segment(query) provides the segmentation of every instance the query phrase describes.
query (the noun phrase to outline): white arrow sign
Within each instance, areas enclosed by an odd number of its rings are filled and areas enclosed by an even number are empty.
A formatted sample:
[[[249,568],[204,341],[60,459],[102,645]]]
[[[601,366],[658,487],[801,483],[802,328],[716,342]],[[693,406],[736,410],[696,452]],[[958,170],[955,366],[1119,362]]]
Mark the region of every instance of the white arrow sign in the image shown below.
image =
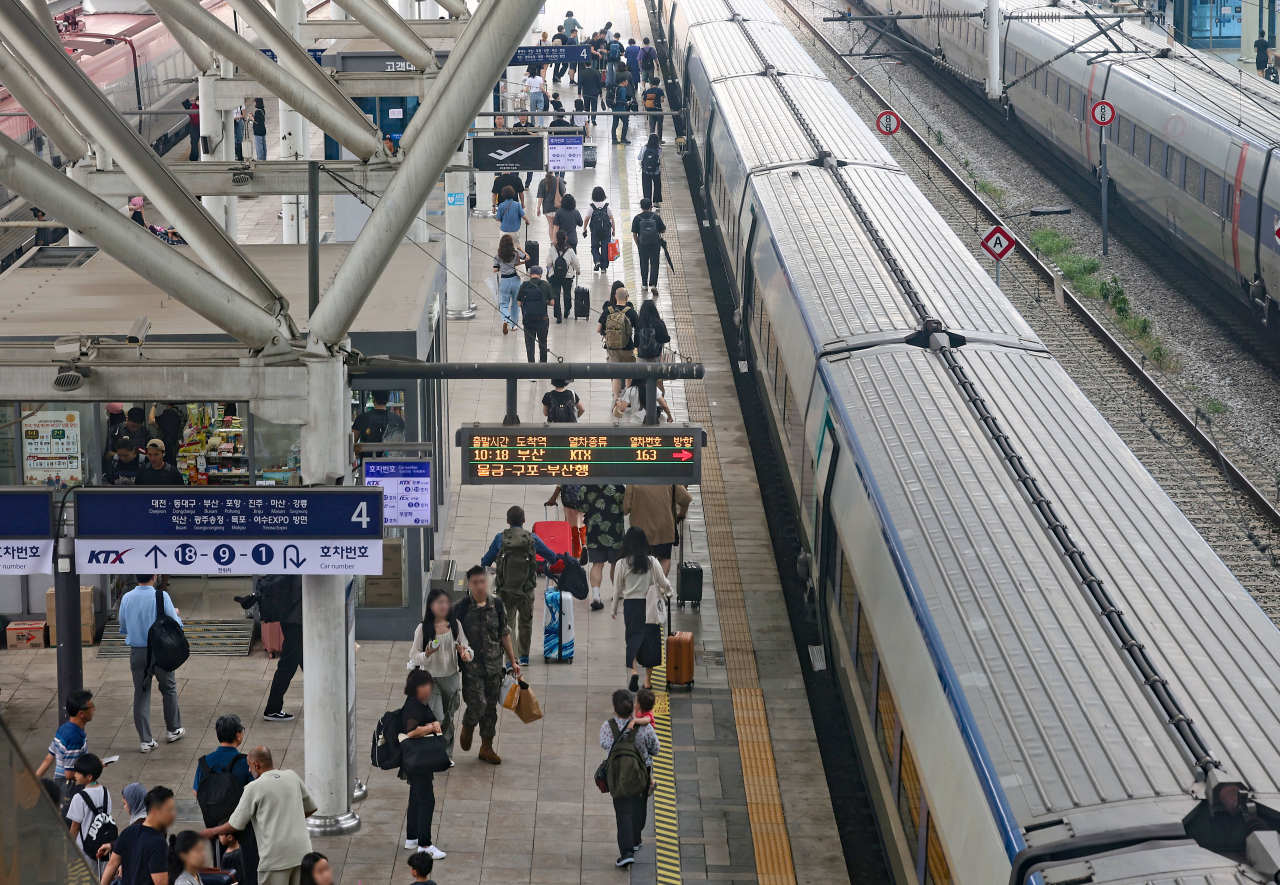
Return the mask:
[[[75,548],[78,574],[189,574],[212,575],[305,574],[347,574],[378,575],[382,574],[382,540],[351,541],[306,539],[237,540],[193,538],[189,540],[167,539],[105,540],[76,539]]]

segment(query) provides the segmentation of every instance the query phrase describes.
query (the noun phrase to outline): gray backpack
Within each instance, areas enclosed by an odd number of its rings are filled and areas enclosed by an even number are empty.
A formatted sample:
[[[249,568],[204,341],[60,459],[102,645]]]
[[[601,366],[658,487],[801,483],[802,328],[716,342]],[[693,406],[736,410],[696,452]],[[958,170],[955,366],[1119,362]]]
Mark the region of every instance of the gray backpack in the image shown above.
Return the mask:
[[[497,589],[501,590],[531,592],[536,585],[537,578],[536,567],[536,551],[532,534],[521,527],[511,527],[503,531],[503,540],[496,562]]]

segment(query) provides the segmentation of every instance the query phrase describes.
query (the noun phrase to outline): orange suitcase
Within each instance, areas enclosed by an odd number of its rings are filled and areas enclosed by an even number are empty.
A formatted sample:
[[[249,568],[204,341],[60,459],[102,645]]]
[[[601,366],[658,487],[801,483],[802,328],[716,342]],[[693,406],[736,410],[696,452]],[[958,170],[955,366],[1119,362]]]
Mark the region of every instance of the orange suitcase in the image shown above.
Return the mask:
[[[694,659],[693,636],[691,632],[671,633],[670,628],[670,610],[668,607],[668,625],[666,645],[666,670],[668,691],[673,686],[687,686],[691,691],[694,684]]]

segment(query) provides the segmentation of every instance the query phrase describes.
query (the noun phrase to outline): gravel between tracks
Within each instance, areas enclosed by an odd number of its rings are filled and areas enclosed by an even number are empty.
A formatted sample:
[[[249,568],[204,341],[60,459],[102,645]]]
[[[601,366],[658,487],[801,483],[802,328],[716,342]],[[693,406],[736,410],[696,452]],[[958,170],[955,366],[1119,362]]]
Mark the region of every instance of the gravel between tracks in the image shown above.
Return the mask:
[[[1136,315],[1149,317],[1154,332],[1182,365],[1163,385],[1172,393],[1181,392],[1185,411],[1216,401],[1226,405],[1226,412],[1212,417],[1215,435],[1229,444],[1233,458],[1258,487],[1280,499],[1280,375],[1232,333],[1227,324],[1190,300],[1186,289],[1201,282],[1189,277],[1182,265],[1154,268],[1151,258],[1170,254],[1173,249],[1129,217],[1111,219],[1109,255],[1103,258],[1097,200],[1083,201],[1091,185],[1054,157],[1047,170],[1010,145],[1010,134],[1026,148],[1026,133],[1010,133],[993,115],[977,114],[969,99],[953,95],[959,84],[941,85],[934,72],[889,60],[850,60],[921,134],[941,132],[942,146],[934,144],[955,168],[967,161],[974,178],[993,184],[1005,193],[994,209],[1006,216],[1039,205],[1072,204],[1072,215],[1011,221],[1017,235],[1024,238],[1039,226],[1055,228],[1074,241],[1077,254],[1093,256],[1103,264],[1098,278],[1119,277]],[[773,0],[774,9],[833,81],[852,99],[860,88],[793,19],[790,10]],[[861,29],[847,24],[825,23],[826,35],[839,47],[851,46]],[[845,12],[843,6],[794,0],[799,10],[817,17]],[[1211,293],[1225,300],[1231,297],[1217,289]]]

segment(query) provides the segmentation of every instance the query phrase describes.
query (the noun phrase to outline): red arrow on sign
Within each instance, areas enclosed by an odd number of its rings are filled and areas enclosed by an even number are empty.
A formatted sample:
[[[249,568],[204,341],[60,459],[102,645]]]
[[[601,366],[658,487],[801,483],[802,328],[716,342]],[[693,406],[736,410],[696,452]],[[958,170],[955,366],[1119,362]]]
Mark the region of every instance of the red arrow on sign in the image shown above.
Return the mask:
[[[673,459],[678,459],[682,461],[687,461],[694,457],[692,453],[687,450],[680,450],[682,451],[672,453]]]
[[[983,249],[996,261],[1002,260],[1013,248],[1016,242],[1012,234],[1000,225],[994,225],[984,234],[980,242]]]

